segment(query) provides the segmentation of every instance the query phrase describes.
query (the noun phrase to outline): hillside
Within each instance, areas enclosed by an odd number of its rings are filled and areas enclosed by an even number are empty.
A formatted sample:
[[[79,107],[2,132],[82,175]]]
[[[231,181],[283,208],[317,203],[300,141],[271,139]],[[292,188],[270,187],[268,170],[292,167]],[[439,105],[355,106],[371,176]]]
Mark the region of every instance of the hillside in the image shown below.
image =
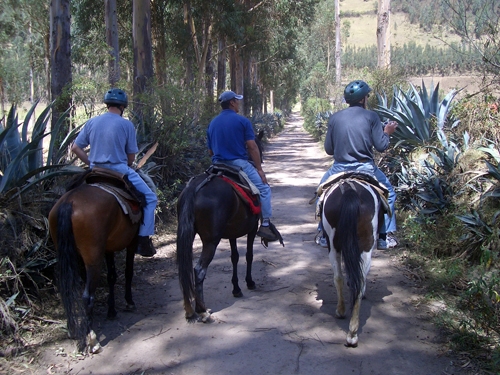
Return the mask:
[[[346,46],[366,47],[377,44],[376,34],[377,22],[377,16],[376,11],[378,2],[375,0],[370,1],[358,0],[345,0],[340,2],[340,8],[341,12],[349,14],[353,12],[357,12],[363,14],[359,17],[341,17],[341,24],[348,20],[351,24],[350,31],[350,35],[347,39]],[[391,13],[391,42],[392,46],[401,46],[410,41],[414,41],[418,44],[436,46],[445,46],[444,42],[437,38],[442,37],[449,42],[454,41],[458,41],[458,38],[449,34],[428,33],[420,29],[418,25],[411,25],[405,13]]]

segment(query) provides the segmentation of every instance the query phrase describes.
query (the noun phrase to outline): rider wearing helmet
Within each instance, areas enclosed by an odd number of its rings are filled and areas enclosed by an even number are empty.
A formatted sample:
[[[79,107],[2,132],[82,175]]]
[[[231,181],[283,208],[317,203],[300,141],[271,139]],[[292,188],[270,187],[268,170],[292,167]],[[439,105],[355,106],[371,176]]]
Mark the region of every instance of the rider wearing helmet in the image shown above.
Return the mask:
[[[380,228],[378,248],[382,250],[396,246],[397,242],[391,234],[396,231],[396,223],[394,207],[396,194],[390,182],[381,170],[375,165],[373,151],[374,147],[379,153],[385,151],[389,146],[389,137],[397,128],[397,122],[389,122],[384,128],[377,113],[366,109],[366,105],[369,95],[372,90],[367,83],[361,80],[355,80],[346,86],[344,92],[344,99],[350,106],[333,114],[329,119],[327,132],[324,145],[326,153],[333,156],[334,162],[324,175],[320,183],[325,182],[331,175],[345,171],[364,171],[373,174],[378,181],[389,189],[388,202],[393,213],[391,218],[385,214],[385,228]],[[326,245],[326,241],[323,236],[319,241],[321,245]]]
[[[144,218],[139,230],[139,238],[137,254],[147,257],[153,256],[156,252],[151,241],[150,236],[154,234],[155,211],[158,197],[131,166],[135,159],[135,155],[138,151],[135,128],[132,122],[122,117],[124,111],[128,104],[127,94],[122,90],[114,88],[107,91],[103,101],[107,106],[108,112],[89,119],[73,143],[71,150],[86,164],[92,168],[96,166],[113,170],[126,175],[128,179],[139,191],[145,195],[146,205],[144,209]],[[88,156],[84,149],[90,145],[90,151]]]

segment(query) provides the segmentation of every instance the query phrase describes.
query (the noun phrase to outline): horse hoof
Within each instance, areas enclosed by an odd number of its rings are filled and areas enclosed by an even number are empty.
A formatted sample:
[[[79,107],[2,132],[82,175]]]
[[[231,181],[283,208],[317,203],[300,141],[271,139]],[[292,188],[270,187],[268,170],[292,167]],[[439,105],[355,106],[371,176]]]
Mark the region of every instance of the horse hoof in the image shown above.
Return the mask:
[[[136,310],[136,305],[134,304],[126,304],[124,311],[128,312],[132,312]]]
[[[203,323],[213,323],[214,321],[214,320],[211,316],[210,310],[209,312],[207,309],[207,311],[200,314],[200,321]]]
[[[337,319],[344,319],[345,317],[345,313],[339,313],[337,310],[335,314],[335,315]]]
[[[240,298],[243,297],[243,293],[240,291],[238,292],[233,292],[233,296],[236,298]]]
[[[256,285],[255,282],[254,282],[247,284],[247,289],[251,290],[255,290],[256,289]]]
[[[357,334],[356,334],[352,336],[349,333],[348,336],[347,335],[345,346],[348,347],[356,348],[358,345],[358,338]]]
[[[100,344],[94,331],[92,329],[87,336],[87,343],[88,353],[93,354],[97,354],[101,352],[102,348]]]

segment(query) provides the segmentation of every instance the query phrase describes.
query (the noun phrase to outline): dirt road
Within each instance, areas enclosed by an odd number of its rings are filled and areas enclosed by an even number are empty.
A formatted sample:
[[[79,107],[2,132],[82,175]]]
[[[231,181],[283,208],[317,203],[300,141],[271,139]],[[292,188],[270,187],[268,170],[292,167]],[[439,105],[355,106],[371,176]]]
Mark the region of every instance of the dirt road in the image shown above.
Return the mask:
[[[319,247],[313,241],[317,224],[314,218],[314,207],[307,204],[330,161],[320,146],[303,131],[300,117],[292,116],[284,131],[266,146],[264,167],[273,191],[274,222],[284,238],[286,247],[273,242],[267,250],[256,241],[253,277],[257,284],[256,291],[243,290],[244,297],[236,300],[231,293],[231,269],[229,245],[227,240],[220,244],[205,281],[205,300],[213,312],[214,324],[189,324],[185,321],[173,255],[175,251],[175,238],[166,236],[159,244],[159,254],[152,259],[138,259],[133,289],[137,310],[133,313],[119,312],[118,320],[105,321],[105,299],[101,297],[96,309],[94,326],[103,347],[102,353],[82,359],[69,354],[75,349],[74,341],[60,340],[47,347],[40,362],[37,373],[100,374],[170,374],[178,375],[225,374],[257,375],[270,374],[411,374],[416,375],[459,374],[458,365],[444,353],[436,330],[428,321],[429,311],[418,304],[418,289],[391,257],[399,250],[375,252],[367,288],[366,299],[362,302],[358,348],[344,347],[348,320],[335,319],[336,296],[327,250]],[[240,280],[244,279],[244,256],[240,261]],[[124,301],[118,297],[116,307],[123,309]],[[201,248],[196,240],[196,253]],[[240,247],[244,247],[244,240],[239,240]]]

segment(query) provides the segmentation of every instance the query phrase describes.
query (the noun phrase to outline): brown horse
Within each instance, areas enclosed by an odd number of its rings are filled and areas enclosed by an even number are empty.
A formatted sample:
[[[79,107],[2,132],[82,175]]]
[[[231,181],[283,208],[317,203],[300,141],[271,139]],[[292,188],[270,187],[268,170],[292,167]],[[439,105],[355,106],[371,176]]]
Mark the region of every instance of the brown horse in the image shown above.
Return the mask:
[[[383,215],[385,211],[383,207],[387,208],[377,190],[381,188],[373,177],[358,172],[340,180],[328,187],[324,195],[322,213],[323,228],[328,241],[329,255],[333,270],[338,301],[336,311],[337,318],[345,318],[346,312],[343,293],[344,280],[341,265],[343,260],[347,279],[347,285],[350,291],[352,314],[346,341],[346,347],[356,347],[358,343],[359,316],[361,301],[364,296],[366,287],[366,279],[370,268],[372,251],[376,248],[379,230],[379,225],[384,225]],[[370,184],[365,180],[371,180]],[[376,189],[372,183],[378,187]]]
[[[247,235],[246,270],[246,281],[248,289],[255,289],[255,283],[252,279],[253,245],[258,227],[259,215],[253,213],[248,205],[242,200],[229,183],[218,177],[213,178],[198,189],[207,176],[203,174],[195,177],[190,181],[179,197],[178,206],[177,257],[180,283],[183,294],[187,322],[194,322],[198,320],[205,322],[210,319],[210,311],[206,308],[203,295],[203,283],[209,266],[215,254],[216,249],[221,239],[229,239],[231,250],[233,296],[241,297],[242,293],[238,284],[237,267],[239,256],[236,239],[243,236]],[[203,243],[202,253],[193,271],[193,242],[197,232]]]
[[[202,174],[192,178],[180,195],[177,206],[178,221],[177,236],[177,258],[180,284],[183,295],[185,315],[188,322],[200,321],[205,322],[210,321],[210,310],[206,308],[203,293],[203,284],[209,265],[213,259],[217,247],[221,239],[229,239],[231,250],[231,260],[233,267],[232,281],[233,287],[232,293],[235,298],[243,295],[238,283],[237,266],[239,259],[239,253],[237,247],[237,238],[247,235],[246,268],[246,275],[245,279],[248,289],[255,290],[255,283],[252,278],[253,245],[257,230],[260,214],[254,212],[229,183],[218,177],[212,178],[207,182],[207,174]],[[196,233],[202,239],[202,252],[193,270],[193,243]],[[262,139],[264,134],[261,130],[255,139],[262,159]],[[280,243],[284,245],[280,234],[276,231],[279,236]]]
[[[67,317],[69,336],[77,340],[78,351],[100,352],[100,346],[92,329],[92,312],[103,260],[106,260],[108,274],[107,278],[109,289],[107,318],[116,317],[114,289],[117,278],[113,253],[126,248],[125,289],[126,310],[133,310],[135,305],[132,299],[131,287],[135,251],[137,247],[137,236],[139,223],[132,223],[131,219],[124,213],[115,196],[98,187],[80,183],[76,188],[71,189],[61,197],[49,213],[49,224],[51,236],[57,250],[58,266],[58,286]]]

